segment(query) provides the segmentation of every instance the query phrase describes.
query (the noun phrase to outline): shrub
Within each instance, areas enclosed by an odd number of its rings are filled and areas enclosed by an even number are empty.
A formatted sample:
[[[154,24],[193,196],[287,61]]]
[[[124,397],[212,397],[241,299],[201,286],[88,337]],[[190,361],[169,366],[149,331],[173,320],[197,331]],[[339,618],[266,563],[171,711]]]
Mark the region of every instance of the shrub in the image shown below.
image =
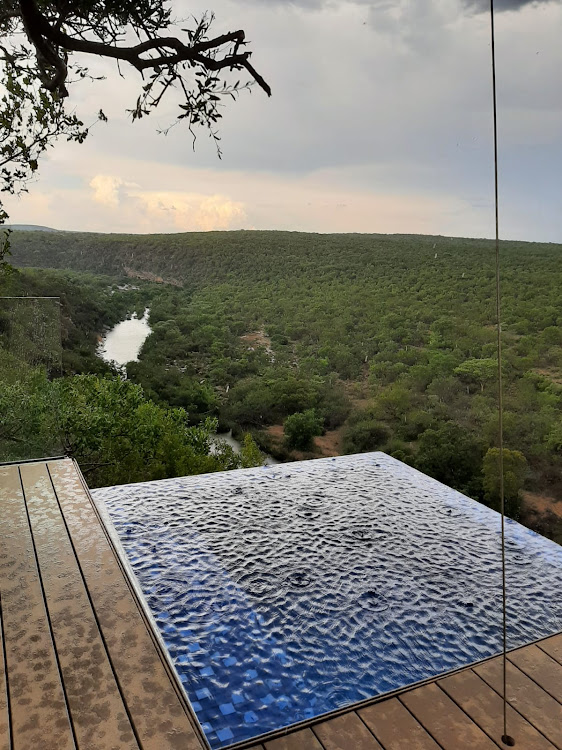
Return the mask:
[[[285,420],[284,429],[287,446],[297,450],[309,450],[312,446],[312,441],[314,436],[322,434],[323,428],[322,421],[317,415],[314,409],[309,409],[303,412],[298,412],[291,415]]]

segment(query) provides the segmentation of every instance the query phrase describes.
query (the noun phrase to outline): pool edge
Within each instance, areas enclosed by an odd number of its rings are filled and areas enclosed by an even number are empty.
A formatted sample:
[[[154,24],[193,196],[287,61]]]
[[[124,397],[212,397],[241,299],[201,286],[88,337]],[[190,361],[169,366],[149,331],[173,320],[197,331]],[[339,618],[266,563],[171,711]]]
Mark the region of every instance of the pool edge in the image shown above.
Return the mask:
[[[76,473],[92,505],[123,574],[125,580],[135,601],[140,614],[144,622],[167,673],[171,683],[184,709],[203,748],[207,750],[213,750],[204,732],[176,670],[175,666],[140,586],[106,509],[97,503],[91,492],[76,460],[72,459]]]

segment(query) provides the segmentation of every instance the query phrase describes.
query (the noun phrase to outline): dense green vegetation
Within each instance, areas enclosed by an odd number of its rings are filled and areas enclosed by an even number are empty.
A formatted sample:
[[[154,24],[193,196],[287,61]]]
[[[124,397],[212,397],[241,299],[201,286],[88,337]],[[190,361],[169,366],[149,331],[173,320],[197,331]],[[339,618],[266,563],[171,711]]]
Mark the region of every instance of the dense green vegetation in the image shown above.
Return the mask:
[[[93,487],[260,465],[264,458],[248,434],[238,456],[229,445],[214,441],[218,420],[208,417],[194,426],[186,409],[153,403],[140,386],[124,378],[96,355],[100,333],[136,309],[143,294],[139,288],[120,287],[107,278],[66,272],[32,270],[13,274],[4,281],[1,292],[12,295],[1,300],[0,313],[0,461],[67,454],[77,459],[89,483]]]
[[[240,458],[228,445],[222,443],[218,450],[211,450],[216,423],[210,420],[197,427],[190,426],[186,410],[159,407],[145,397],[141,387],[119,378],[82,375],[48,380],[41,371],[33,371],[24,379],[3,387],[0,396],[0,412],[4,416],[0,433],[0,449],[9,458],[11,449],[21,456],[21,441],[28,455],[36,457],[66,453],[76,458],[91,486],[103,486],[238,468],[244,465],[253,465],[255,446],[250,442]]]
[[[439,237],[363,235],[319,235],[279,232],[244,232],[146,236],[13,232],[13,261],[20,266],[63,268],[81,272],[79,277],[65,272],[66,283],[81,288],[82,273],[86,273],[80,303],[93,305],[92,322],[81,327],[81,361],[71,362],[77,348],[68,341],[65,360],[77,372],[89,371],[88,358],[94,350],[86,339],[98,334],[121,314],[149,306],[152,330],[138,362],[129,366],[128,374],[157,405],[186,408],[193,425],[215,415],[223,428],[253,432],[262,447],[286,456],[286,443],[274,439],[273,425],[282,425],[290,416],[313,410],[335,453],[382,449],[484,502],[493,503],[493,489],[486,477],[497,441],[497,378],[493,242]],[[521,452],[522,460],[509,478],[517,498],[520,487],[562,498],[562,275],[560,269],[561,245],[507,242],[502,243],[502,272],[506,450]],[[134,283],[139,289],[110,294],[125,283]],[[53,289],[55,276],[40,276]],[[17,284],[27,285],[27,273],[20,275]],[[517,502],[509,506],[517,514]]]

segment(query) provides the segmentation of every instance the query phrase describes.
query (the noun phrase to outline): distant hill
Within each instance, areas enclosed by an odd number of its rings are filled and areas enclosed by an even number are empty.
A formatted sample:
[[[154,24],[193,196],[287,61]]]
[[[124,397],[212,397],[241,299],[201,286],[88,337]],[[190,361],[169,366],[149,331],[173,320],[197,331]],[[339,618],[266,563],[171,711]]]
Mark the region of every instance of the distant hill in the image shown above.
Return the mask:
[[[15,224],[10,225],[6,225],[8,229],[14,230],[30,232],[59,232],[59,230],[52,228],[39,225]]]
[[[279,231],[246,231],[140,235],[23,231],[13,231],[11,242],[12,261],[16,266],[65,269],[101,273],[118,278],[128,277],[168,282],[194,288],[202,285],[228,283],[236,279],[252,284],[271,279],[307,278],[312,282],[319,277],[350,280],[387,274],[393,276],[409,272],[437,275],[444,283],[448,276],[476,271],[478,276],[485,267],[493,268],[493,246],[492,240],[453,238],[440,236],[361,234],[319,234]],[[502,241],[502,250],[508,265],[518,265],[560,258],[562,245]]]

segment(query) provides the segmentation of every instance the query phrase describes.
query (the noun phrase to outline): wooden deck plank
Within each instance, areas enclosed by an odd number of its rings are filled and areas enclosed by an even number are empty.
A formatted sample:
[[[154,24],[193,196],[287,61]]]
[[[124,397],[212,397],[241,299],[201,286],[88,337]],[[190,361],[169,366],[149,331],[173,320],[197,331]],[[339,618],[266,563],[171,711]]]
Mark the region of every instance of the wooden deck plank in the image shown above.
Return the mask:
[[[491,688],[472,670],[468,669],[440,680],[438,684],[498,745],[502,745],[501,738],[503,731],[503,699]],[[517,746],[530,750],[554,750],[554,746],[508,704],[507,710],[508,734],[514,738]]]
[[[407,709],[397,698],[391,698],[361,709],[358,713],[386,750],[425,750],[439,750],[439,746]]]
[[[0,466],[0,538],[2,542],[0,550],[0,582],[7,668],[10,696],[12,736],[14,750],[37,748],[44,750],[74,750],[75,745],[48,622],[22,490],[17,466]]]
[[[562,749],[562,706],[514,665],[508,662],[507,667],[507,697],[510,704],[530,723],[538,729],[558,748]],[[503,672],[501,659],[497,658],[474,667],[474,671],[501,696],[503,689]]]
[[[536,646],[531,645],[510,653],[509,660],[555,698],[558,702],[562,704],[562,665],[541,649]]]
[[[542,641],[537,644],[540,649],[544,651],[561,664],[562,664],[562,633]]]
[[[10,750],[10,725],[8,709],[8,700],[4,654],[3,641],[2,601],[0,595],[0,750]]]
[[[313,731],[323,746],[325,750],[348,750],[352,748],[356,750],[382,750],[380,744],[355,712],[351,711],[342,715],[314,726]]]
[[[181,701],[160,654],[141,614],[96,514],[90,498],[86,492],[71,460],[59,460],[48,464],[56,493],[64,514],[79,561],[129,712],[144,750],[201,750],[202,745],[191,719]]]
[[[21,477],[56,649],[63,677],[71,717],[73,722],[78,748],[137,750],[139,746],[134,736],[97,624],[48,474],[46,464],[32,463],[20,466]]]
[[[444,750],[497,750],[497,746],[435,683],[431,683],[407,692],[400,696],[401,701]]]
[[[307,728],[267,742],[265,742],[265,750],[324,750],[322,746],[311,730]]]

